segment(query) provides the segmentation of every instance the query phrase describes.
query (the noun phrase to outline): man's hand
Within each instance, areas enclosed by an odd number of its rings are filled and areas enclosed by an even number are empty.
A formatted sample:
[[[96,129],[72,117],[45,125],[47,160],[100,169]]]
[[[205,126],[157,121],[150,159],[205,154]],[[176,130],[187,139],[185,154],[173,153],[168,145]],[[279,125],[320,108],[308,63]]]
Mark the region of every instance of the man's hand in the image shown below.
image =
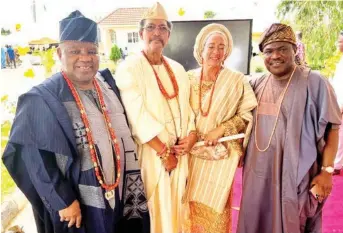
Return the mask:
[[[76,227],[79,228],[81,227],[81,221],[82,219],[80,206],[78,201],[76,199],[71,205],[66,208],[59,211],[60,220],[61,222],[66,221],[70,222],[68,224],[68,226],[69,228],[73,226],[76,222]]]
[[[197,141],[197,137],[196,133],[190,133],[188,136],[180,140],[179,141],[177,145],[173,146],[173,152],[174,150],[176,154],[180,156],[181,155],[183,155],[189,153],[192,148]]]
[[[165,159],[167,160],[163,160],[163,164],[167,172],[171,172],[173,170],[177,167],[178,159],[176,157],[174,153],[172,153]]]
[[[318,187],[322,192],[323,199],[327,198],[331,192],[332,188],[332,174],[330,174],[324,171],[321,172],[321,173],[314,177],[314,178],[311,183],[311,187],[315,185],[319,186]]]
[[[205,145],[208,146],[214,146],[218,143],[218,139],[222,137],[224,137],[223,136],[225,132],[225,128],[222,126],[220,126],[212,130],[206,135],[204,139],[205,141]]]

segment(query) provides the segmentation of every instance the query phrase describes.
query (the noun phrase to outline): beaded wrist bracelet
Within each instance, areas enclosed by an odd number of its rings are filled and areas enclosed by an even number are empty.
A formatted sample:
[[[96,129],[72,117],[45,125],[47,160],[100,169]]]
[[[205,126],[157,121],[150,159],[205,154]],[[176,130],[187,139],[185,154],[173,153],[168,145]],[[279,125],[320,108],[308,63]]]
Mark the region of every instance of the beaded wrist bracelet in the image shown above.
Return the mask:
[[[157,154],[160,158],[167,150],[167,146],[165,143],[163,149],[159,152],[157,152]]]
[[[167,147],[167,149],[165,153],[161,156],[160,157],[163,163],[167,160],[169,156],[171,151],[169,147]]]

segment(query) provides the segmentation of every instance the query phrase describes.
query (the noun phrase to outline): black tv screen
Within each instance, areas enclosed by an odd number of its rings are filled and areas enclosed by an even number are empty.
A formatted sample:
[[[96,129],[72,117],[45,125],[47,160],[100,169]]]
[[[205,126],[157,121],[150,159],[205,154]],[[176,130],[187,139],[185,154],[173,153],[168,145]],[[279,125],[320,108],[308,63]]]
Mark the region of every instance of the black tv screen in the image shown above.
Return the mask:
[[[199,67],[193,55],[193,49],[196,37],[202,28],[208,24],[213,23],[217,23],[222,24],[228,28],[232,35],[234,47],[232,53],[225,62],[225,66],[229,67],[248,75],[250,74],[250,66],[251,48],[252,44],[251,40],[252,36],[252,19],[242,19],[238,20],[214,20],[192,21],[173,21],[173,29],[167,46],[164,50],[164,55],[182,64],[187,71]]]

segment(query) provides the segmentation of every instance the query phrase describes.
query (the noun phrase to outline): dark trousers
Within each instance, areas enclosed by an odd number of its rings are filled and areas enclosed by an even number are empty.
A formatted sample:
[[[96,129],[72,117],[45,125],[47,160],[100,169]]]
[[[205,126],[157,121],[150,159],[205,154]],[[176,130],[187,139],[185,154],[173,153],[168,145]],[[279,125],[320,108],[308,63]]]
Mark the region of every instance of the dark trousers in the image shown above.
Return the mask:
[[[10,66],[12,69],[12,64],[14,64],[14,68],[16,68],[16,63],[15,59],[10,59]]]

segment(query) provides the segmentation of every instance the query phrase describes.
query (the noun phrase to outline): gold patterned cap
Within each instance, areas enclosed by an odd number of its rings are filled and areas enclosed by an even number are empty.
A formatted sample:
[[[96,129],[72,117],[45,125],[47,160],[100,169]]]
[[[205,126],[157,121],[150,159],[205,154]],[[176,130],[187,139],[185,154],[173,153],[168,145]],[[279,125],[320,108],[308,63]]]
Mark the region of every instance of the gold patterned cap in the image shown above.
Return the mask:
[[[260,43],[259,44],[259,48],[261,52],[263,52],[263,48],[267,45],[274,42],[288,42],[292,44],[296,45],[296,39],[295,34],[293,30],[290,26],[284,24],[278,23],[274,23],[262,34]]]
[[[157,2],[143,14],[142,20],[151,19],[159,19],[168,21],[168,17],[164,8],[159,2]]]

